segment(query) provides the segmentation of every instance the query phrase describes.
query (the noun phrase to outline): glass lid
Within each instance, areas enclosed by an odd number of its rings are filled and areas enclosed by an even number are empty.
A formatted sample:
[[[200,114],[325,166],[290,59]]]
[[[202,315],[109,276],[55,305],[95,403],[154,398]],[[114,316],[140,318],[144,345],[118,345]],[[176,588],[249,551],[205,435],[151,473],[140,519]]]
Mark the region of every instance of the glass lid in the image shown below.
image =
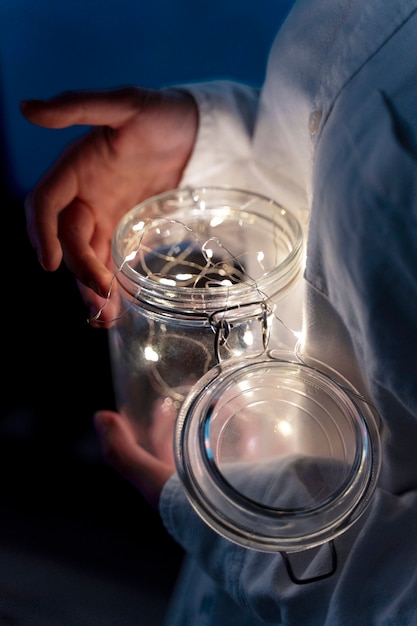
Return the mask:
[[[178,473],[191,503],[206,523],[223,536],[244,546],[267,551],[293,551],[309,548],[331,540],[351,526],[364,511],[374,491],[380,468],[380,444],[376,411],[339,374],[310,359],[308,364],[297,358],[283,358],[275,353],[252,359],[231,360],[213,367],[193,388],[183,404],[177,421],[175,437],[175,455]]]

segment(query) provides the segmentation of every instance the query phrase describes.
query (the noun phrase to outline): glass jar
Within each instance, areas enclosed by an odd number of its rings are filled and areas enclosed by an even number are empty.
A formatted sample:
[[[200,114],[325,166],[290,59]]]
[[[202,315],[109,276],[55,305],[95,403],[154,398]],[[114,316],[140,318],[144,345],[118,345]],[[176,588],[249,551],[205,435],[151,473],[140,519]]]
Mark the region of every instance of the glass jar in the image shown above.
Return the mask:
[[[219,362],[234,358],[255,357],[271,346],[293,349],[302,323],[302,276],[304,256],[302,228],[295,216],[269,198],[243,190],[225,187],[206,187],[177,189],[151,198],[135,207],[123,217],[113,236],[112,251],[119,307],[118,315],[109,331],[109,343],[115,394],[118,410],[127,414],[135,427],[138,441],[150,451],[166,458],[172,458],[174,424],[180,408],[191,387]]]

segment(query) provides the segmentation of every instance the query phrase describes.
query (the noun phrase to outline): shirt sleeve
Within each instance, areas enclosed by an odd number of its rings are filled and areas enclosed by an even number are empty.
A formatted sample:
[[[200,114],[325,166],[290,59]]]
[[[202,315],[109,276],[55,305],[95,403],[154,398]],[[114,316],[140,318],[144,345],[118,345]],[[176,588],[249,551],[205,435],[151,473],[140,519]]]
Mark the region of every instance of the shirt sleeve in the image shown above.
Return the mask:
[[[337,567],[333,574],[313,582],[301,583],[292,581],[281,553],[263,552],[246,548],[223,538],[202,520],[188,501],[178,477],[174,475],[165,486],[160,500],[160,513],[167,530],[210,577],[243,608],[256,618],[277,625],[305,623],[306,614],[310,624],[329,626],[336,624],[363,626],[374,624],[390,626],[395,623],[412,624],[415,617],[415,590],[417,586],[417,574],[413,558],[406,557],[417,553],[417,535],[414,530],[417,517],[417,494],[413,491],[397,496],[381,489],[376,490],[371,509],[346,532],[334,540]],[[330,543],[320,547],[289,555],[292,573],[300,581],[320,576],[331,570]]]
[[[199,128],[193,153],[181,179],[181,186],[196,186],[210,184],[223,184],[250,187],[247,179],[252,153],[251,145],[258,104],[259,90],[244,84],[220,80],[204,83],[193,83],[180,86],[179,89],[185,90],[193,96],[197,104],[199,112]]]

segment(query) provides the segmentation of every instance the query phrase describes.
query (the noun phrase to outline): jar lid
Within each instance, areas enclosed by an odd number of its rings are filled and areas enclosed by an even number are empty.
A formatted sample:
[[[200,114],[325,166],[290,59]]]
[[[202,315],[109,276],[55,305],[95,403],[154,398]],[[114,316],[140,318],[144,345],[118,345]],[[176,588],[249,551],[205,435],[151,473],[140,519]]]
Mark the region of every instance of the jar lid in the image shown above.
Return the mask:
[[[331,540],[349,528],[365,510],[374,491],[380,468],[380,444],[377,413],[344,378],[323,364],[311,359],[307,362],[270,353],[254,360],[236,359],[215,366],[193,388],[185,400],[178,417],[175,436],[175,456],[178,472],[191,504],[206,523],[221,535],[244,546],[265,551],[296,551],[316,546]]]

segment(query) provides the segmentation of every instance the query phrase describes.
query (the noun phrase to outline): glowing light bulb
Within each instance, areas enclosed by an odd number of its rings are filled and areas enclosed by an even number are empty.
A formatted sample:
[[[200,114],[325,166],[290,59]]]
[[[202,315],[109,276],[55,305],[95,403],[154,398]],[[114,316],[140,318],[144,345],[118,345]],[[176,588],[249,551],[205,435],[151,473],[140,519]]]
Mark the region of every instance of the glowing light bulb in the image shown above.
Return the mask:
[[[178,274],[176,275],[176,279],[179,281],[186,281],[190,280],[193,276],[192,274],[188,273],[186,274]]]
[[[154,349],[150,346],[145,346],[144,351],[144,355],[146,360],[149,361],[156,362],[160,359],[158,353],[154,351]]]
[[[176,282],[175,280],[162,277],[161,279],[160,277],[160,283],[169,286],[176,286]]]
[[[254,340],[253,333],[250,331],[248,330],[244,332],[243,339],[246,345],[249,346],[253,345]]]

